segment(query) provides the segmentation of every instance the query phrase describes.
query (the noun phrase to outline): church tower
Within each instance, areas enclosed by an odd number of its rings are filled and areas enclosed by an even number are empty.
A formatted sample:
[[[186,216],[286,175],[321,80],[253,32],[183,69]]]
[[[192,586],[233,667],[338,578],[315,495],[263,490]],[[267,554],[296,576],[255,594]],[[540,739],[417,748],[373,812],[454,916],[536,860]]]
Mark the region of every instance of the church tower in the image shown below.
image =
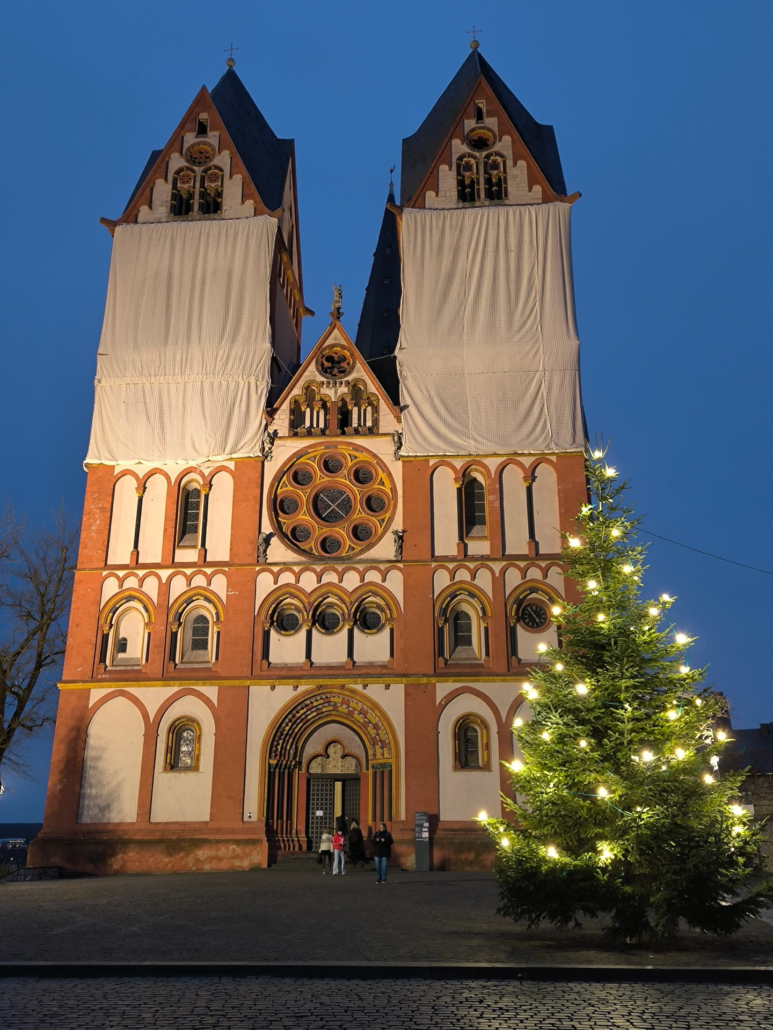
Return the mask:
[[[164,150],[153,153],[122,218],[105,222],[115,238],[99,354],[83,528],[43,833],[34,841],[32,861],[92,872],[246,868],[317,850],[322,830],[357,818],[366,836],[384,820],[395,838],[394,862],[413,869],[423,861],[414,828],[420,826],[434,868],[472,868],[492,862],[490,845],[471,817],[500,811],[500,791],[509,789],[500,763],[514,757],[513,720],[528,717],[529,672],[557,637],[553,617],[573,588],[562,573],[561,540],[586,497],[583,463],[584,434],[569,243],[570,207],[553,129],[536,122],[474,47],[420,128],[403,142],[400,203],[390,188],[355,341],[342,327],[342,295],[336,290],[327,327],[302,363],[299,349],[303,302],[293,144],[275,136],[231,67],[211,93],[202,88]]]

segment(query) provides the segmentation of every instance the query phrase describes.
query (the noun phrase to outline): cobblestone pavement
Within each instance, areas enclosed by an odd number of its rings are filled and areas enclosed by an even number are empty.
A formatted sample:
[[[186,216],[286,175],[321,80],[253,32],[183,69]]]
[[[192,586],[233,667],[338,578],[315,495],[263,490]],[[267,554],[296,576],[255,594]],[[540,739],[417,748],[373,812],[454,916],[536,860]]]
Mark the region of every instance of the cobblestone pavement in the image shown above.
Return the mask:
[[[342,877],[322,876],[314,870],[269,869],[252,872],[122,876],[0,885],[0,961],[311,961],[484,962],[530,964],[750,965],[773,966],[773,925],[755,919],[737,936],[727,939],[686,932],[676,948],[654,954],[651,948],[620,949],[603,943],[599,926],[589,919],[582,930],[555,930],[547,925],[531,933],[496,915],[498,889],[488,873],[411,873],[390,869],[386,886],[376,884],[372,868]]]
[[[724,1030],[768,1030],[773,1027],[773,987],[669,984],[572,984],[525,982],[389,980],[365,981],[256,978],[154,979],[29,979],[0,980],[0,1025],[6,1030],[179,1030],[264,1030],[340,1030],[343,1026],[375,1030],[505,1030],[580,1030]]]

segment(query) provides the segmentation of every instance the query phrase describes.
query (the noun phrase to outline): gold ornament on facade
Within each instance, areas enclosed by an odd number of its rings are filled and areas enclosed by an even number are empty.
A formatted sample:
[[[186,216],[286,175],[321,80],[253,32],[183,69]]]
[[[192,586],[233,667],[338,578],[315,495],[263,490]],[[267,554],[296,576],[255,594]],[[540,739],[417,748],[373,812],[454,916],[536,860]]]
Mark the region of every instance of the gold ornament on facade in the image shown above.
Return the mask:
[[[277,533],[294,549],[309,555],[331,559],[349,558],[371,547],[386,531],[393,517],[395,497],[391,479],[379,460],[369,453],[347,444],[316,448],[290,460],[280,472],[273,491],[272,520]]]
[[[215,149],[210,143],[203,141],[198,141],[191,144],[185,152],[185,160],[189,163],[195,166],[203,166],[212,160],[216,155]]]

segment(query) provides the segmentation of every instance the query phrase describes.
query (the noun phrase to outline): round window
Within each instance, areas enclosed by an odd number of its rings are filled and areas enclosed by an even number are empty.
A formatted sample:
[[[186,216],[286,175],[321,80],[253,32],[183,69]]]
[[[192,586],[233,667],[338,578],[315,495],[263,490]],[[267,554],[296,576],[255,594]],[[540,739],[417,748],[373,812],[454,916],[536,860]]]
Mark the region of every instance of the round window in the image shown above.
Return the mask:
[[[352,530],[352,535],[358,542],[366,542],[373,536],[373,528],[368,523],[356,523]]]
[[[360,466],[355,469],[353,476],[356,483],[360,485],[368,485],[374,480],[374,474],[372,470],[366,466]]]
[[[332,456],[325,459],[322,464],[325,471],[332,475],[336,475],[341,472],[344,466],[342,459],[336,456]]]
[[[384,622],[384,618],[381,612],[375,608],[366,608],[360,611],[358,619],[358,623],[361,629],[367,632],[375,632],[382,628]]]
[[[291,608],[280,609],[275,619],[276,628],[282,633],[291,634],[297,631],[301,624],[301,618],[299,613],[295,610]]]
[[[301,468],[295,471],[293,475],[293,479],[296,484],[300,486],[306,486],[310,485],[313,479],[313,474],[309,469]]]
[[[384,511],[386,507],[386,500],[381,496],[377,494],[373,494],[368,496],[365,503],[368,510],[376,514],[378,514]]]
[[[307,526],[302,524],[294,527],[291,531],[291,538],[298,543],[305,543],[311,538],[311,529]]]
[[[284,515],[294,515],[298,510],[300,505],[297,499],[291,496],[287,496],[280,499],[278,506],[280,512]]]
[[[337,536],[326,536],[321,539],[320,548],[322,553],[331,555],[336,554],[342,549],[342,541]]]
[[[341,625],[342,621],[340,614],[334,609],[329,608],[322,610],[318,616],[317,621],[318,628],[325,633],[333,633],[337,631]]]
[[[546,609],[542,604],[535,602],[529,602],[520,609],[520,620],[525,627],[532,630],[537,630],[542,628],[548,623],[548,614]]]
[[[332,487],[323,490],[317,494],[314,503],[314,508],[317,515],[322,521],[329,523],[339,522],[346,518],[352,511],[352,502],[348,493],[341,489]]]

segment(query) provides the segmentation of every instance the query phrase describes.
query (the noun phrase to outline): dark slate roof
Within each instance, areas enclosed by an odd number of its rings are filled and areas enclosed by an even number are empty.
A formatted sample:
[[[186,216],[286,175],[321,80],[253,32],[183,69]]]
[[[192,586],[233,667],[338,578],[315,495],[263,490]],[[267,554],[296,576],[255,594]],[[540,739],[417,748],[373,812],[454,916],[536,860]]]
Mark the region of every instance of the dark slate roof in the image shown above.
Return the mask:
[[[149,174],[153,166],[163,151],[161,149],[152,151],[125,207],[124,212],[129,208]]]
[[[400,330],[401,272],[396,218],[394,213],[385,208],[359,322],[355,343],[393,403],[399,404],[399,385],[394,354]],[[387,199],[387,204],[396,202],[391,190]]]
[[[750,768],[750,773],[764,773],[773,774],[773,723],[762,723],[757,729],[735,729],[728,727],[729,736],[732,738],[724,750],[721,761],[721,768],[726,771]]]
[[[361,353],[368,361],[394,352],[399,334],[399,310],[401,298],[401,273],[396,218],[394,213],[385,208],[359,322],[355,343]],[[390,191],[386,204],[395,203],[394,194]]]
[[[403,140],[401,171],[401,205],[411,201],[430,165],[436,157],[447,135],[456,121],[463,105],[479,76],[483,75],[492,91],[556,194],[566,196],[566,188],[553,126],[539,124],[520,102],[478,50],[473,50],[416,132],[411,136]]]
[[[272,212],[281,206],[289,162],[294,149],[294,139],[278,139],[234,70],[229,68],[211,92],[211,98],[266,208]]]

